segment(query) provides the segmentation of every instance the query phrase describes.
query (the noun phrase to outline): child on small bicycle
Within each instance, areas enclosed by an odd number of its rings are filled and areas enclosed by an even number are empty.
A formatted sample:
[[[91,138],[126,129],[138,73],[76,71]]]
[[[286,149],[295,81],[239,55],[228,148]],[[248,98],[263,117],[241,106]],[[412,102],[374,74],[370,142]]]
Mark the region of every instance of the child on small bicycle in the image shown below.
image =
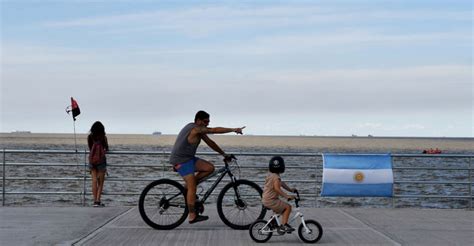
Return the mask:
[[[295,230],[288,224],[288,220],[291,212],[291,205],[281,200],[280,197],[282,197],[288,200],[292,200],[295,199],[295,196],[289,195],[282,191],[281,187],[291,192],[295,192],[296,189],[289,187],[285,182],[281,181],[280,174],[285,171],[285,164],[283,158],[279,156],[276,156],[270,159],[269,166],[269,172],[265,180],[264,188],[262,198],[262,202],[265,207],[272,209],[275,213],[282,214],[282,224],[279,230],[289,233]]]

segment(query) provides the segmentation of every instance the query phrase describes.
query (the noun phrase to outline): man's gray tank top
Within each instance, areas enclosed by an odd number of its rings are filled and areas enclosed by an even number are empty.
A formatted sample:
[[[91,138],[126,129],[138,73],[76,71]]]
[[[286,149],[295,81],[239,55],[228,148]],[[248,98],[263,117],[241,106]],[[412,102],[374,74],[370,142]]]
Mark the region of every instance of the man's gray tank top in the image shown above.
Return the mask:
[[[199,144],[200,140],[195,144],[190,144],[188,141],[188,136],[193,128],[197,126],[195,123],[189,123],[181,130],[177,137],[173,148],[171,153],[170,160],[170,164],[178,164],[186,162],[194,158]]]

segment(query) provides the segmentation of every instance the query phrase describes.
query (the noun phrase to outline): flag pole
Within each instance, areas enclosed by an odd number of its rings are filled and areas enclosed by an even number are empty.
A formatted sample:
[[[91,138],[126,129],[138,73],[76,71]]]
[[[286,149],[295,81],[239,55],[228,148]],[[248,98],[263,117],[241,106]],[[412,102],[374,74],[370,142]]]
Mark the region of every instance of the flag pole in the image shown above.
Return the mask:
[[[73,120],[74,135],[75,150],[76,154],[78,153],[77,144],[76,135],[75,120]],[[77,159],[77,154],[76,156],[76,161]]]
[[[76,122],[74,118],[73,121],[74,137],[75,154],[74,154],[77,167],[79,167],[80,168],[81,166],[79,162],[79,158],[78,155],[79,155],[77,146],[76,133],[75,122]],[[82,170],[80,169],[79,169],[79,173],[80,171],[82,174]],[[84,174],[84,180],[86,176]],[[84,200],[83,203],[85,202]]]
[[[76,101],[71,96],[71,104],[70,106],[66,108],[66,111],[69,115],[69,112],[72,112],[73,124],[74,134],[74,138],[75,156],[76,162],[78,166],[79,164],[78,154],[77,141],[77,137],[75,124],[76,120],[76,115],[77,117],[80,113],[80,110],[78,105]]]

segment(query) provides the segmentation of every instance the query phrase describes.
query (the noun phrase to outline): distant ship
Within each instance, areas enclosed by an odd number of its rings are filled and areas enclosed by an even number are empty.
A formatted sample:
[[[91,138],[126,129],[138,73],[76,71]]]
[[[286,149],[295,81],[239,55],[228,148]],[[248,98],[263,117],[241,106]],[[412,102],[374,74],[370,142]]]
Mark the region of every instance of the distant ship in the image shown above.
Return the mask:
[[[160,131],[156,131],[151,134],[153,135],[161,135],[162,133]]]
[[[435,149],[432,148],[428,149],[423,150],[423,152],[421,153],[426,154],[440,154],[443,152],[439,149],[437,148]]]
[[[15,130],[17,131],[12,131],[11,133],[25,134],[29,134],[32,132],[30,131],[21,131]]]

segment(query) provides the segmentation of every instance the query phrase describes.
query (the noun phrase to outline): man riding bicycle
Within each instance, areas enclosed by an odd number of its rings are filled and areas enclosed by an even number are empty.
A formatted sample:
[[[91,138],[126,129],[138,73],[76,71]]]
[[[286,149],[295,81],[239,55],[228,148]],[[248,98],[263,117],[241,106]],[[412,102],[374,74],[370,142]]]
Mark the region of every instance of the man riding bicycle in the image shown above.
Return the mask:
[[[243,134],[242,131],[245,127],[237,128],[232,128],[216,127],[212,128],[208,127],[210,115],[204,111],[198,111],[195,116],[194,123],[188,123],[179,133],[171,153],[170,162],[174,168],[182,177],[185,182],[185,188],[188,190],[186,196],[189,213],[188,218],[190,224],[207,220],[209,216],[198,215],[194,208],[196,197],[196,188],[199,181],[213,173],[215,168],[213,164],[203,159],[197,158],[195,155],[198,147],[202,139],[210,148],[227,158],[229,157],[216,143],[207,136],[207,134],[221,134],[233,132],[239,134]]]

